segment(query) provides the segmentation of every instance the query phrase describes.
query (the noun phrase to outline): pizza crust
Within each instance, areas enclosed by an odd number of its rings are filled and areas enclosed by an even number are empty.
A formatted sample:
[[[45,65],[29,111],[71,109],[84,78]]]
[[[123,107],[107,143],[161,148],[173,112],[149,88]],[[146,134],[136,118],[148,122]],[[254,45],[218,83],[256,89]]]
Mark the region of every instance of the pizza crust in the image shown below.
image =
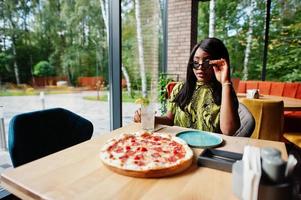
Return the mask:
[[[186,160],[177,165],[169,167],[163,168],[154,169],[137,171],[138,170],[131,170],[123,169],[113,166],[105,164],[106,167],[115,172],[122,175],[140,178],[157,178],[169,176],[177,174],[184,171],[190,167],[192,163],[192,156],[191,159]]]
[[[108,151],[109,148],[120,141],[132,136],[139,138],[145,132],[137,132],[132,134],[122,134],[112,139],[105,143],[101,150],[100,157],[102,161],[105,165],[107,167],[111,170],[117,173],[128,176],[137,177],[147,178],[156,177],[161,177],[173,175],[181,172],[187,169],[192,163],[193,156],[193,152],[186,143],[186,142],[181,139],[176,137],[169,134],[152,133],[151,136],[159,136],[166,139],[170,140],[169,142],[174,141],[181,145],[185,150],[185,156],[171,163],[167,162],[163,163],[164,162],[149,162],[144,166],[139,166],[135,164],[129,164],[127,163],[123,164],[120,159],[110,159],[110,154]],[[119,155],[122,156],[122,153]]]

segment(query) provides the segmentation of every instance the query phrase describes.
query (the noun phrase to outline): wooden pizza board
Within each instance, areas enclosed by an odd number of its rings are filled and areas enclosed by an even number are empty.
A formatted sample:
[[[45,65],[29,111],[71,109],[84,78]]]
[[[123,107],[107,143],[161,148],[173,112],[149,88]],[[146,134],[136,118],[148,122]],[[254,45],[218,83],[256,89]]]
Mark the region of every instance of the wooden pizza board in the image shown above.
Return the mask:
[[[187,169],[191,166],[193,160],[193,156],[188,160],[184,161],[178,165],[167,168],[156,169],[152,170],[142,171],[128,170],[119,168],[112,166],[109,165],[103,162],[104,165],[111,170],[119,174],[132,177],[145,178],[156,178],[169,176],[177,174],[182,172]]]

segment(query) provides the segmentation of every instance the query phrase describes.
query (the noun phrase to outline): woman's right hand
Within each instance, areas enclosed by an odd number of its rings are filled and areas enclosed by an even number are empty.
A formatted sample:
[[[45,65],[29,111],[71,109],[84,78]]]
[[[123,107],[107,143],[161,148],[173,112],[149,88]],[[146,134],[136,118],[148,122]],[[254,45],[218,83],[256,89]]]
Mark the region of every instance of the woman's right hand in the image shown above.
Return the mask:
[[[134,118],[134,122],[139,123],[141,122],[141,110],[139,107],[139,109],[135,111]]]

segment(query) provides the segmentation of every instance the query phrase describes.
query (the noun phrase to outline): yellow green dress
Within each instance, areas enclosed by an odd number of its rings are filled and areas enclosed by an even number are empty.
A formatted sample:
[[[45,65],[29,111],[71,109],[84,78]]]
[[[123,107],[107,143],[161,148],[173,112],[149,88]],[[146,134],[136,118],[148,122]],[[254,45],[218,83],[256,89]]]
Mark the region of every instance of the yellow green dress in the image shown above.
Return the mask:
[[[174,117],[174,125],[184,127],[190,128],[219,133],[220,131],[220,105],[215,104],[213,97],[213,90],[211,84],[205,84],[201,82],[197,82],[196,87],[191,100],[187,106],[185,107],[185,111],[182,111],[180,107],[176,105],[173,101],[178,93],[181,89],[184,84],[185,83],[181,82],[175,85],[173,89],[169,100],[168,101],[167,110],[173,113]]]

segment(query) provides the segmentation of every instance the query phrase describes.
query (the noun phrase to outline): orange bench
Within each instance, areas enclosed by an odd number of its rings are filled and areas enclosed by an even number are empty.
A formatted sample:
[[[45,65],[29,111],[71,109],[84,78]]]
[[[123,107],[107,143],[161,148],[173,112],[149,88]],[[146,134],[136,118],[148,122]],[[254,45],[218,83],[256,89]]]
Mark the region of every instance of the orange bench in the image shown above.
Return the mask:
[[[249,89],[259,89],[259,93],[267,95],[284,96],[293,98],[297,98],[301,99],[301,84],[300,82],[296,83],[285,82],[265,81],[261,81],[252,80],[248,81],[240,81],[238,87],[238,93],[245,93]]]
[[[282,82],[268,81],[259,81],[253,80],[251,81],[241,81],[239,82],[238,91],[240,93],[246,93],[247,88],[248,89],[259,89],[259,93],[265,95],[286,96],[284,97],[296,98],[301,99],[301,84],[300,82],[296,83]],[[284,113],[284,132],[301,132],[301,111],[287,111],[285,112]]]

